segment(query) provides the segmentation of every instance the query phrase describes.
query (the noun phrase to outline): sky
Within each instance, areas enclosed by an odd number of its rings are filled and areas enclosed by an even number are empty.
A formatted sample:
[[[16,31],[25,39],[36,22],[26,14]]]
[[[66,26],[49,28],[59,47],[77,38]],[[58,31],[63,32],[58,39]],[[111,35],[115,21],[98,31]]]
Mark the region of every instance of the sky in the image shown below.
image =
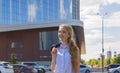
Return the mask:
[[[80,19],[83,21],[84,25],[85,40],[86,48],[86,54],[82,55],[82,59],[87,60],[95,58],[96,59],[100,58],[100,54],[102,53],[102,18],[103,20],[104,32],[103,36],[104,34],[103,40],[104,38],[104,44],[103,42],[104,48],[104,54],[106,58],[107,52],[108,50],[112,51],[112,57],[113,57],[115,50],[117,55],[118,54],[120,53],[120,32],[119,34],[120,30],[120,1],[118,0],[80,0]]]

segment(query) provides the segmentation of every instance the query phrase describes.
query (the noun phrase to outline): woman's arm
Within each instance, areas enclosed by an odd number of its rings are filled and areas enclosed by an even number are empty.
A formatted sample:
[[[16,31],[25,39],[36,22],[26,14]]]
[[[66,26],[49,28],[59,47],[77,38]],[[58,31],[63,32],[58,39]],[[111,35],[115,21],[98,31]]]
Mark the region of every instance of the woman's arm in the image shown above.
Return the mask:
[[[54,73],[56,62],[56,58],[57,52],[57,48],[53,47],[52,51],[51,52],[52,56],[51,69]]]

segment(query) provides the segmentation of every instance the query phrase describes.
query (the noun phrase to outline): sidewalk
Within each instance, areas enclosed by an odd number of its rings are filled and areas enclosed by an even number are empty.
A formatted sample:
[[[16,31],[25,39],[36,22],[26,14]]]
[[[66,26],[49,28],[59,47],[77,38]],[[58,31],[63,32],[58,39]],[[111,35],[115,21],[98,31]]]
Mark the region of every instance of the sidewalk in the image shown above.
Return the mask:
[[[108,73],[106,72],[91,72],[94,73]],[[49,71],[47,72],[45,73],[53,73]]]
[[[91,72],[94,73],[109,73],[107,72]]]
[[[47,71],[46,73],[53,73],[51,71]]]

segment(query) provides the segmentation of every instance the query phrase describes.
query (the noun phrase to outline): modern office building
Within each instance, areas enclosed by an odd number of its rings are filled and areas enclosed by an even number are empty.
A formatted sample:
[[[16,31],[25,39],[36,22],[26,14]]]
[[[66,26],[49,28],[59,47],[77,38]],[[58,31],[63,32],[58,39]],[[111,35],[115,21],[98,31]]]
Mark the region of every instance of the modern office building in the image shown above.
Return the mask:
[[[37,22],[51,21],[64,20],[78,20],[79,18],[79,0],[0,0],[0,24],[7,25],[13,25],[26,23]]]
[[[107,51],[107,58],[110,59],[112,58],[112,52],[111,51]]]
[[[79,0],[0,0],[0,60],[3,60],[10,61],[12,53],[13,54],[14,54],[19,61],[50,61],[51,59],[50,49],[51,45],[55,43],[59,43],[59,41],[57,37],[57,30],[59,25],[61,24],[65,24],[72,25],[74,30],[74,34],[73,37],[76,41],[78,46],[79,46],[81,53],[85,53],[85,48],[84,33],[83,24],[80,20],[79,13],[80,13],[79,8],[80,5]]]

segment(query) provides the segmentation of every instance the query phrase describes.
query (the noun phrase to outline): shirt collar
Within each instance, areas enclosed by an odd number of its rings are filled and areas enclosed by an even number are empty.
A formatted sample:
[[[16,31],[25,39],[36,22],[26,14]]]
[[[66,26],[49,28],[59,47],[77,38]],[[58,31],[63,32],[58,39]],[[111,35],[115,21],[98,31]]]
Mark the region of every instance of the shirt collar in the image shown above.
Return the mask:
[[[60,48],[64,49],[69,48],[68,44],[67,44],[63,47],[61,43]]]

